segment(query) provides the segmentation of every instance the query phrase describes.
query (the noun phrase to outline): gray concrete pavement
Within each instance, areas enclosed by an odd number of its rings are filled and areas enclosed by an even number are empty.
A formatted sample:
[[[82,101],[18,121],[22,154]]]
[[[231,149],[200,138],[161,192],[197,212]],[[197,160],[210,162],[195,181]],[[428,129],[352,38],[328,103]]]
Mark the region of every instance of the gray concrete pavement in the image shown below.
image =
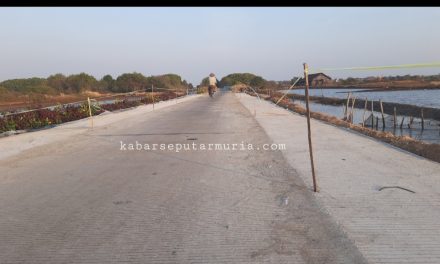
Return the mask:
[[[421,157],[355,132],[312,119],[311,121],[316,175],[320,192],[314,194],[318,202],[339,224],[367,260],[371,263],[389,264],[394,263],[411,263],[436,264],[440,263],[440,181],[440,164]],[[283,152],[286,159],[296,170],[307,186],[311,189],[312,181],[308,151],[307,132],[307,123],[305,117],[276,106],[272,102],[258,100],[248,95],[237,95],[241,103],[251,111],[258,106],[256,120],[275,142],[287,144]],[[381,187],[399,186],[413,191],[414,193],[395,188],[381,189]]]
[[[34,147],[0,161],[0,263],[365,263],[364,259],[357,249],[327,214],[323,213],[309,189],[279,151],[254,150],[224,151],[121,151],[120,142],[148,144],[175,143],[219,144],[250,143],[257,147],[272,142],[250,113],[233,94],[215,94],[214,98],[200,97],[155,111],[133,116],[51,143]]]

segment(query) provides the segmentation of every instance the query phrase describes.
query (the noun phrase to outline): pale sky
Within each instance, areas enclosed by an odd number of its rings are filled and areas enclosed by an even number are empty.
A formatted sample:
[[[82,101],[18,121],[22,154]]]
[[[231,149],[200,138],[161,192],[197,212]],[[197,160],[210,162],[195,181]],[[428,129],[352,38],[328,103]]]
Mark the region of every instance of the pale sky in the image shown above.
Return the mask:
[[[306,62],[313,68],[372,66],[436,62],[440,61],[440,8],[433,7],[425,8],[416,7],[404,8],[344,8],[340,7],[324,8],[285,7],[273,8],[264,7],[196,8],[166,8],[148,7],[126,8],[120,7],[106,8],[102,7],[64,8],[12,8],[2,7],[0,11],[0,80],[15,78],[44,77],[57,73],[70,74],[84,72],[91,74],[98,79],[109,73],[115,78],[122,73],[137,71],[147,76],[168,73],[175,73],[192,83],[197,84],[212,71],[220,78],[227,74],[237,72],[250,72],[271,80],[287,80],[302,74],[302,63]],[[440,68],[433,69],[387,70],[376,72],[328,72],[333,77],[409,74],[440,74]]]

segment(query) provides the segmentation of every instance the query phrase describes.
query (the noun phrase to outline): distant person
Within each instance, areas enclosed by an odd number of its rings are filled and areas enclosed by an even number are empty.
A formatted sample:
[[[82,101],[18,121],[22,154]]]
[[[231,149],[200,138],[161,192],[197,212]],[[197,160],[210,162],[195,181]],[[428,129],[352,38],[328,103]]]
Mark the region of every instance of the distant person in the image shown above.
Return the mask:
[[[216,78],[214,73],[210,73],[208,80],[209,81],[209,85],[208,89],[210,97],[212,97],[213,93],[216,91],[217,87],[217,82],[218,82]]]

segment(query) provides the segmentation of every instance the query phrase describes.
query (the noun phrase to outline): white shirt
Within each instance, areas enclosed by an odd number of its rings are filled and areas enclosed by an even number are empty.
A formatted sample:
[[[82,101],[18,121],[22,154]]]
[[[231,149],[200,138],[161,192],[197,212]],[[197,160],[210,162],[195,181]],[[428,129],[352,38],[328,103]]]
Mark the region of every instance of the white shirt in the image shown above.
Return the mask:
[[[209,85],[216,85],[217,81],[215,76],[213,77],[209,77]]]

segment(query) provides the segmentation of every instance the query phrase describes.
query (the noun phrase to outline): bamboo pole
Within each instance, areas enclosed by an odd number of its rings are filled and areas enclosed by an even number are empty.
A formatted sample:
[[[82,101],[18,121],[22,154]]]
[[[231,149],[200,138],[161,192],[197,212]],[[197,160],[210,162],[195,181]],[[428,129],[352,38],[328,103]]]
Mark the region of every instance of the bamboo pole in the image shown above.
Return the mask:
[[[152,94],[152,98],[153,108],[153,112],[155,107],[154,92],[154,87],[153,83],[151,87]]]
[[[304,73],[306,85],[305,93],[306,97],[307,120],[308,132],[308,136],[309,150],[311,165],[313,184],[313,188],[314,192],[317,192],[318,190],[316,181],[314,165],[313,154],[312,142],[311,135],[310,114],[309,103],[309,93],[308,72],[308,67],[307,63],[303,63],[304,69]]]
[[[364,112],[363,114],[362,127],[365,127],[365,116],[367,109],[368,99],[366,96],[365,101]]]
[[[90,115],[91,125],[92,130],[94,126],[93,122],[93,118],[91,110],[91,104],[89,96],[87,99],[88,103],[89,117]]]
[[[345,116],[344,117],[346,121],[348,118],[348,113],[349,101],[351,96],[351,92],[349,92],[347,96],[347,102],[345,110],[345,114],[344,114]]]
[[[385,129],[385,120],[383,108],[382,102],[383,101],[379,100],[381,112],[382,119],[383,129]]]
[[[356,99],[356,97],[354,97],[352,101],[351,115],[350,120],[353,125],[354,113],[354,107]]]

